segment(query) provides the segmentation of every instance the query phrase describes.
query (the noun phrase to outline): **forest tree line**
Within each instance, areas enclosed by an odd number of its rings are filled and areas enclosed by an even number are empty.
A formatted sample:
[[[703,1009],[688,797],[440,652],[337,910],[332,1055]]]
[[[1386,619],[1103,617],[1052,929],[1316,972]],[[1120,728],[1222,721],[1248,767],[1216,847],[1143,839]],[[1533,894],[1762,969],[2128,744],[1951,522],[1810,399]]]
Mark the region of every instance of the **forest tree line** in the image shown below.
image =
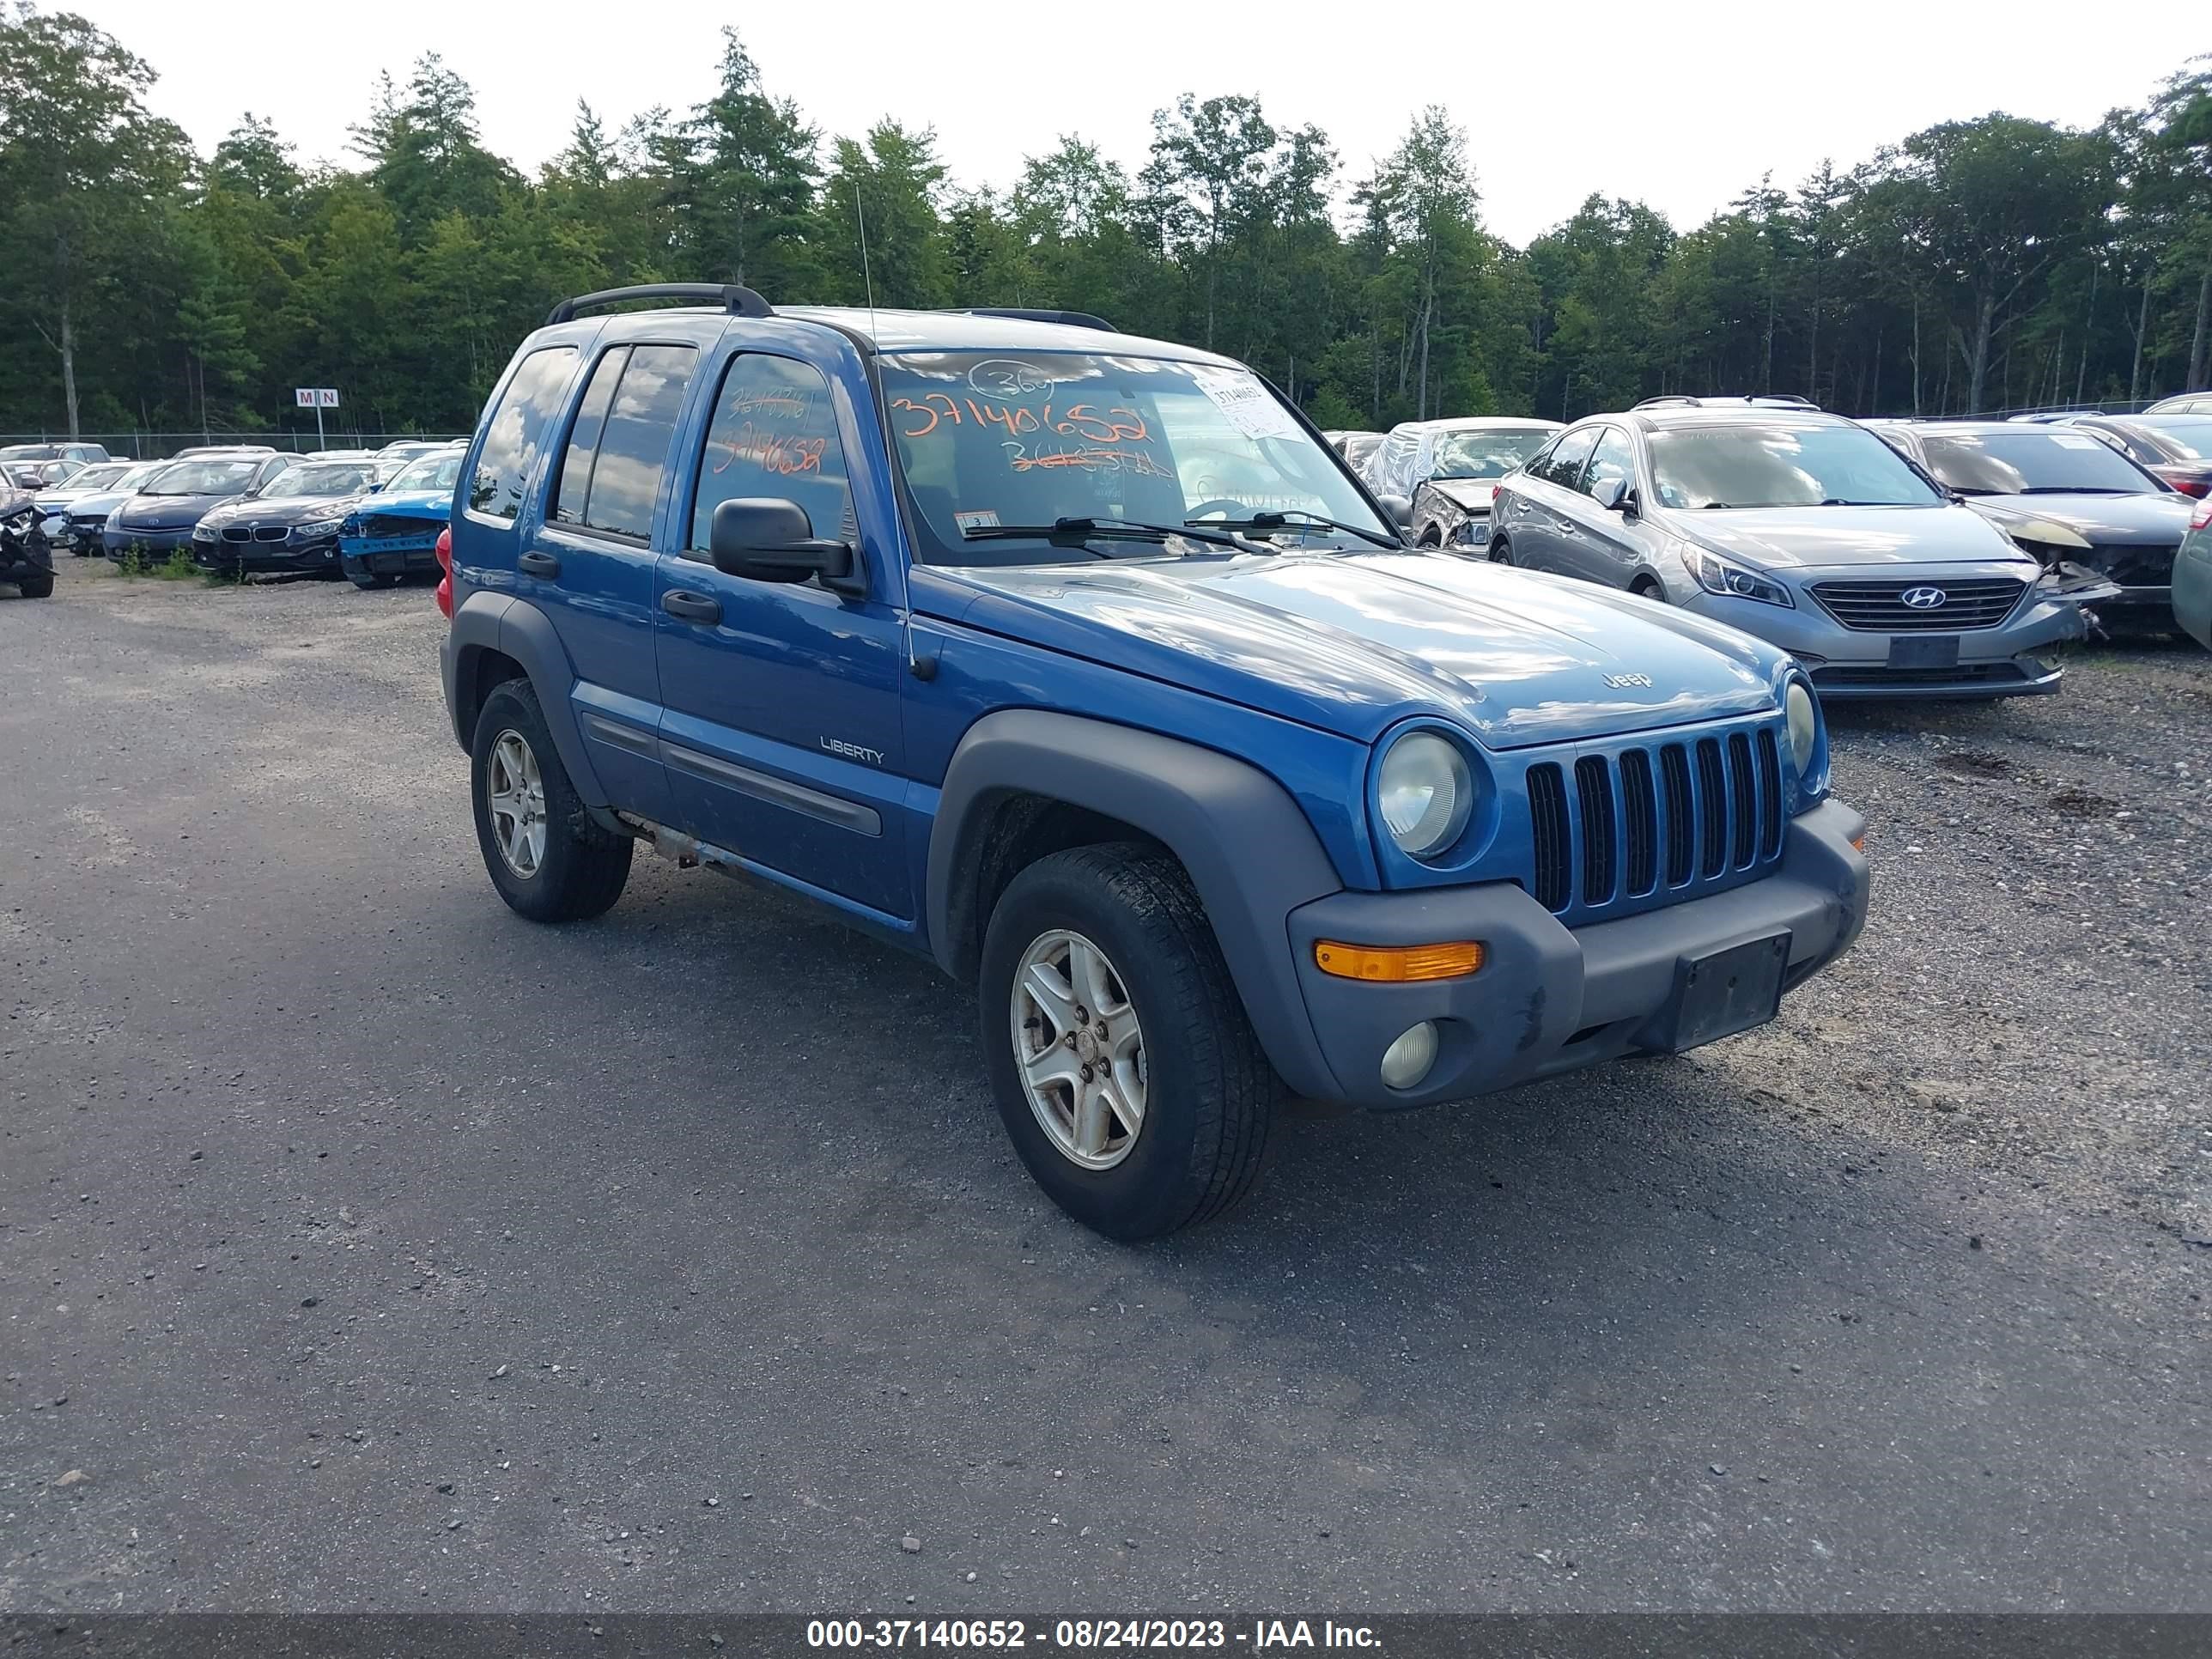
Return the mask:
[[[432,54],[380,91],[351,133],[351,165],[305,167],[279,131],[249,112],[209,156],[145,106],[154,69],[82,16],[18,5],[0,25],[0,432],[258,431],[292,423],[295,386],[341,387],[348,427],[384,431],[466,431],[516,343],[561,296],[653,280],[742,282],[775,299],[884,307],[1038,306],[1097,312],[1128,331],[1200,344],[1250,362],[1328,426],[1377,428],[1419,416],[1498,412],[1569,418],[1662,392],[1790,392],[1850,413],[1940,414],[2148,397],[2212,381],[2212,60],[2197,58],[2087,131],[1995,112],[1929,127],[1844,171],[1831,162],[1790,189],[1764,178],[1702,226],[1680,232],[1646,204],[1592,195],[1568,221],[1516,249],[1485,229],[1468,135],[1437,106],[1413,115],[1396,148],[1364,169],[1347,163],[1320,127],[1279,125],[1252,95],[1184,96],[1154,116],[1147,163],[1133,175],[1074,134],[997,185],[953,180],[927,128],[888,117],[861,136],[828,136],[769,86],[735,31],[726,31],[715,94],[698,106],[614,115],[579,102],[568,145],[532,177],[482,145],[471,86]]]

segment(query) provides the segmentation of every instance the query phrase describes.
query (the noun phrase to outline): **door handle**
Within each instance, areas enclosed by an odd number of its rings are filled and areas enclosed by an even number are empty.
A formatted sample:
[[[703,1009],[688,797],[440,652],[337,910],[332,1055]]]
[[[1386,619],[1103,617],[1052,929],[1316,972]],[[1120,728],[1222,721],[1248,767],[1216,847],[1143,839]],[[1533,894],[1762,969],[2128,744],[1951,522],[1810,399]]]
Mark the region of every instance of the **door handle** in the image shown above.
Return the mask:
[[[525,551],[518,560],[519,568],[525,573],[548,580],[557,578],[561,570],[560,560],[553,555],[537,550]]]
[[[686,622],[707,625],[719,624],[722,613],[720,603],[711,597],[684,590],[670,590],[662,594],[659,603],[664,611],[674,617]]]

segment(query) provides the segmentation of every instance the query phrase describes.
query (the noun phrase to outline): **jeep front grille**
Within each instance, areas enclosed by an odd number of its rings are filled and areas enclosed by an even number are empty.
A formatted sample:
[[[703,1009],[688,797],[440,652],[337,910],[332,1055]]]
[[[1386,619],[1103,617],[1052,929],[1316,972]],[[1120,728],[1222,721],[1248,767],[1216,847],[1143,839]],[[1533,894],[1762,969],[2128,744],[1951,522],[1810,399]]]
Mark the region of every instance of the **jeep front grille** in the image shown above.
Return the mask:
[[[1533,859],[1530,892],[1548,911],[1565,916],[1645,908],[1749,878],[1780,858],[1784,827],[1784,777],[1776,726],[1770,721],[1674,741],[1629,742],[1578,755],[1571,765],[1540,760],[1525,773]]]

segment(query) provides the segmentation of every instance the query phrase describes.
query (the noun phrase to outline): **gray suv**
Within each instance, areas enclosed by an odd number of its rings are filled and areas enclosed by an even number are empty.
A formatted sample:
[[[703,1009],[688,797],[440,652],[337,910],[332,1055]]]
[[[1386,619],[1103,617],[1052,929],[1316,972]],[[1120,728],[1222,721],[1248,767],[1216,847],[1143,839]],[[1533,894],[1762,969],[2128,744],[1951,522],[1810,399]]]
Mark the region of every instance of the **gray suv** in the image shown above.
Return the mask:
[[[1983,517],[1961,506],[1870,431],[1796,398],[1651,398],[1626,412],[1592,416],[1568,428],[1496,489],[1488,551],[1493,560],[1620,587],[1702,614],[1787,648],[1802,663],[1823,697],[1988,697],[2056,690],[2063,669],[2037,653],[2087,631],[2076,592]]]

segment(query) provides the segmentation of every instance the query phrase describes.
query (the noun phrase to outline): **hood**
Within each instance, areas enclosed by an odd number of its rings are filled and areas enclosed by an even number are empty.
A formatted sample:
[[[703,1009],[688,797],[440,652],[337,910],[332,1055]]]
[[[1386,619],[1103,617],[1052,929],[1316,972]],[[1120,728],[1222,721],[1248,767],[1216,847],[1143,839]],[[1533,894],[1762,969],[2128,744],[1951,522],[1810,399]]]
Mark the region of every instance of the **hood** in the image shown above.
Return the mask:
[[[1046,567],[918,568],[911,598],[917,610],[1165,681],[1365,742],[1410,714],[1428,713],[1459,722],[1492,750],[1635,732],[1771,708],[1784,653],[1735,630],[1626,594],[1478,561],[1380,551],[1127,560]]]
[[[1966,507],[1949,505],[1668,510],[1658,515],[1670,532],[1723,555],[1768,568],[1859,567],[1991,561],[2025,557],[1988,520]]]
[[[76,496],[68,501],[59,510],[64,510],[73,518],[111,514],[134,497],[127,492],[103,491],[96,494]]]
[[[204,522],[217,528],[226,525],[291,526],[308,521],[341,518],[357,503],[357,496],[289,496],[270,500],[227,498],[204,514]]]
[[[2002,526],[2038,520],[2059,524],[2094,544],[2144,544],[2167,547],[2177,545],[2186,533],[2195,502],[2179,493],[2148,493],[2132,495],[2081,494],[1974,496],[1970,504]]]
[[[451,519],[455,495],[453,487],[442,489],[393,493],[389,490],[362,495],[352,503],[355,511],[365,520],[382,515],[433,518],[444,520]]]
[[[125,527],[150,530],[170,530],[192,527],[212,509],[237,500],[231,495],[135,495],[127,498],[119,509],[119,524]]]
[[[1451,478],[1434,478],[1428,481],[1431,487],[1463,509],[1471,512],[1486,512],[1490,510],[1499,481]]]

